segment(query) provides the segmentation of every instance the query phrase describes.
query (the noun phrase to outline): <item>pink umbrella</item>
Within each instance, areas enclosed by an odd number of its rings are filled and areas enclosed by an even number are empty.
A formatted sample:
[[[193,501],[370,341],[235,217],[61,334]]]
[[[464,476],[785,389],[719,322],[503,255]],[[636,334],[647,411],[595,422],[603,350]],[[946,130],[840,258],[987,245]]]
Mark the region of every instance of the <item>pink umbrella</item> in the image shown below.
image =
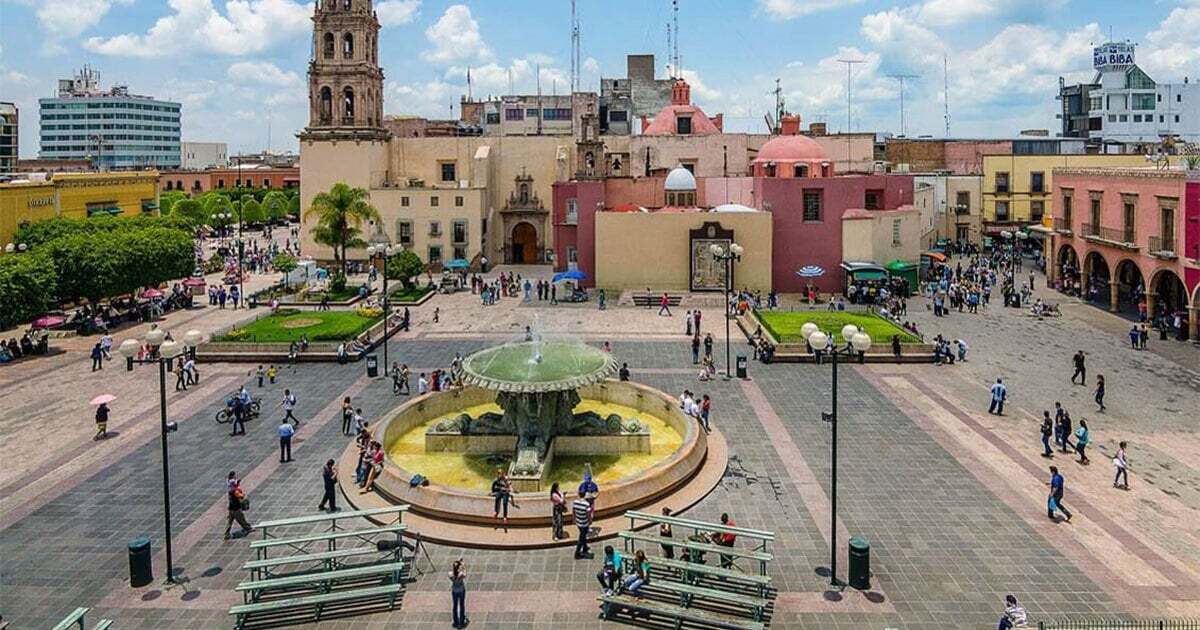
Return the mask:
[[[150,288],[146,290],[141,293],[141,297],[145,299],[154,299],[163,297],[163,293],[157,289]]]
[[[190,277],[181,282],[185,286],[206,286],[206,281],[202,278]]]
[[[66,320],[66,318],[62,316],[52,315],[45,315],[34,320],[31,324],[31,328],[53,328],[62,325]]]
[[[97,405],[106,404],[114,401],[118,398],[114,395],[110,394],[101,394],[92,399],[89,404],[92,405]]]

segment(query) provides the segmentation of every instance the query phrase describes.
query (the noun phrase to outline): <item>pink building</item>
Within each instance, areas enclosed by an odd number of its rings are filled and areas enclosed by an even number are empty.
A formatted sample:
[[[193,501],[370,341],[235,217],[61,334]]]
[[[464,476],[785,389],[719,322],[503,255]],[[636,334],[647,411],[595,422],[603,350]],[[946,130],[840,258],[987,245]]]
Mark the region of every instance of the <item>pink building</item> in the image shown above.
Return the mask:
[[[685,80],[678,79],[673,86],[671,102],[658,113],[652,121],[642,118],[642,135],[707,135],[721,133],[723,125],[723,114],[711,118],[706,115],[702,109],[690,103],[690,87]]]
[[[1115,312],[1135,314],[1144,309],[1150,318],[1162,316],[1172,323],[1177,313],[1186,324],[1190,338],[1196,338],[1200,289],[1200,187],[1200,180],[1183,171],[1146,168],[1056,168],[1053,175],[1052,230],[1046,244],[1048,279],[1064,291],[1076,293]]]

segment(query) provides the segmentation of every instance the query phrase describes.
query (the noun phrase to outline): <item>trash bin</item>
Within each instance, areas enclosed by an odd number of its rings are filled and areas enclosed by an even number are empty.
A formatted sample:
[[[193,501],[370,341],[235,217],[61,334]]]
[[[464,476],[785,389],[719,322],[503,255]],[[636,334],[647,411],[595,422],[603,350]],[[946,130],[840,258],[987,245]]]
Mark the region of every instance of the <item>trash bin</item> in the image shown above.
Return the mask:
[[[738,378],[743,379],[747,378],[748,362],[746,355],[740,353],[736,358],[736,374]]]
[[[151,540],[147,537],[138,537],[128,543],[130,575],[130,582],[132,587],[140,587],[149,584],[153,581],[151,550]]]
[[[849,541],[849,584],[853,589],[866,590],[870,589],[870,545],[865,539],[858,537],[852,537]]]
[[[377,355],[371,354],[366,357],[367,376],[373,378],[378,377],[378,362]]]

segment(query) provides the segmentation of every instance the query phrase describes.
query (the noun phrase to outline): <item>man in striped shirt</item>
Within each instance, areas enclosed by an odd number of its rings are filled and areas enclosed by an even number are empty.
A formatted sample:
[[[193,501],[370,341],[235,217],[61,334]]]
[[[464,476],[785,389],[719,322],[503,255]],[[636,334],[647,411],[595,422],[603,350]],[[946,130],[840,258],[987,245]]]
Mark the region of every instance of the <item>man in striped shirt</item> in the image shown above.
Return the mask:
[[[578,497],[572,504],[572,510],[575,523],[579,530],[579,536],[575,552],[575,559],[590,559],[594,557],[587,546],[587,536],[593,517],[593,506],[586,498],[585,490],[579,489]]]

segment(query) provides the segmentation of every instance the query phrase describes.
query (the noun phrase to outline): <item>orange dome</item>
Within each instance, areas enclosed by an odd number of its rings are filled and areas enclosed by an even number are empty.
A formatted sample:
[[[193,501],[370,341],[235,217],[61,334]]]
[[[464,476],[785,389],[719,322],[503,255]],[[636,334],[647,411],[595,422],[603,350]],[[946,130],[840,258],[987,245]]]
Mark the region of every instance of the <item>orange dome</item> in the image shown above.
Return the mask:
[[[765,143],[759,151],[754,161],[813,161],[828,160],[827,156],[821,145],[811,138],[801,135],[789,135],[774,138]]]

